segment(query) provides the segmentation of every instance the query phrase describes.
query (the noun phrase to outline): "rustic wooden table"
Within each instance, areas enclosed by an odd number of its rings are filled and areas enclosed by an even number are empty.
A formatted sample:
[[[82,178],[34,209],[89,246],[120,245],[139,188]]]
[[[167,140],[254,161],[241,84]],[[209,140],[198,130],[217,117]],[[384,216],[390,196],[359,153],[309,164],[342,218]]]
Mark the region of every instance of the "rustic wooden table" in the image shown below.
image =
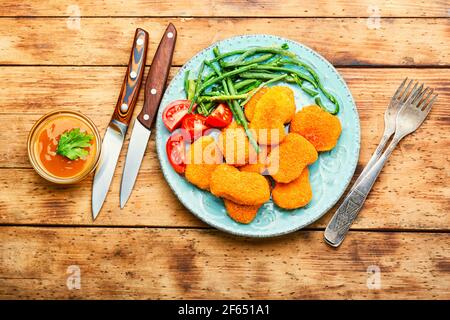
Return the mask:
[[[450,128],[450,43],[449,5],[447,1],[420,2],[371,0],[367,1],[247,1],[208,0],[192,2],[184,0],[140,1],[53,0],[44,5],[38,0],[19,1],[3,0],[0,10],[0,106],[0,170],[0,298],[131,298],[146,299],[169,298],[320,298],[450,298],[450,188],[449,184]],[[171,76],[195,53],[215,41],[239,34],[268,33],[287,37],[312,47],[336,66],[347,82],[355,98],[360,116],[362,133],[359,173],[375,148],[383,131],[383,113],[391,95],[404,77],[416,78],[435,88],[440,96],[428,119],[420,129],[402,142],[383,171],[343,246],[335,250],[323,242],[323,231],[334,210],[308,228],[284,237],[262,240],[235,237],[210,228],[184,209],[170,190],[161,173],[152,136],[132,197],[124,210],[119,209],[119,177],[124,161],[123,151],[105,206],[94,224],[91,219],[90,202],[92,177],[77,185],[62,187],[45,182],[31,167],[26,154],[26,137],[33,123],[46,112],[62,107],[82,111],[92,118],[103,133],[112,113],[128,60],[130,43],[136,27],[142,27],[150,33],[148,64],[168,22],[175,23],[179,33]],[[142,93],[136,111],[143,103]]]

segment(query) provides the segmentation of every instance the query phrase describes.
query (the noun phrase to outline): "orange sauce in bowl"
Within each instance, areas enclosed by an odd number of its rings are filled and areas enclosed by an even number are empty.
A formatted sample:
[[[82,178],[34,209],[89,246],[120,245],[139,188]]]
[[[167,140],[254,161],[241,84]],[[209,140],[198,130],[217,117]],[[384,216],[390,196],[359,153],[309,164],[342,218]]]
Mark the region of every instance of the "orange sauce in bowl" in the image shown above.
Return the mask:
[[[93,134],[87,123],[76,117],[68,116],[62,116],[51,119],[43,124],[37,136],[35,144],[35,150],[37,158],[40,163],[41,167],[51,175],[61,178],[68,178],[80,175],[91,168],[92,164],[95,159],[96,149],[96,145],[95,136],[91,141],[91,146],[86,148],[89,153],[86,158],[82,159],[71,160],[66,157],[56,153],[59,139],[63,133],[79,127],[81,132],[86,132],[89,134]]]

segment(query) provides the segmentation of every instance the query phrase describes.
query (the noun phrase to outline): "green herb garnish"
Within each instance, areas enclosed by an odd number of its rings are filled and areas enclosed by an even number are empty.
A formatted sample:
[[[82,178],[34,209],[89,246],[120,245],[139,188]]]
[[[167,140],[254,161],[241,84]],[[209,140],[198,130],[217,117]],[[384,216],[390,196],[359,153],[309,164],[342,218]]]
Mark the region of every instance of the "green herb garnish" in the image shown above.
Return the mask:
[[[71,130],[63,133],[60,138],[58,144],[56,152],[58,154],[66,157],[71,160],[75,160],[79,158],[83,159],[87,157],[90,152],[84,148],[92,146],[91,145],[90,141],[94,139],[94,136],[85,132],[81,132],[79,128],[75,128]]]

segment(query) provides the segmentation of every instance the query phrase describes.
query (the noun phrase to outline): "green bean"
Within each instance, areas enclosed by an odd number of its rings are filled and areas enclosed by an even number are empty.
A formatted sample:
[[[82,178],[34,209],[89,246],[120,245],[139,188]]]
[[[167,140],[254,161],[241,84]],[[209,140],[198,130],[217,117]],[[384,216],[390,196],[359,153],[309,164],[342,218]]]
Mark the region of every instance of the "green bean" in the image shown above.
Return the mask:
[[[245,116],[241,107],[237,102],[238,101],[234,100],[230,102],[234,105],[235,111],[239,119],[240,119],[250,143],[253,147],[256,152],[259,153],[259,147],[251,132],[248,127],[248,123],[246,120]],[[231,94],[236,94],[236,92],[232,82],[230,78],[227,78],[227,84]]]
[[[270,66],[264,65],[257,65],[255,68],[255,69],[260,70],[269,70],[278,71],[282,72],[293,73],[299,76],[300,78],[305,80],[309,82],[316,88],[318,87],[318,85],[313,78],[309,77],[309,76],[304,74],[297,70],[292,69],[283,67]]]
[[[244,53],[247,50],[245,49],[242,49],[238,50],[232,51],[225,53],[214,56],[216,57],[208,61],[210,63],[218,62],[219,61],[227,57]],[[217,51],[218,51],[218,47],[214,47],[216,48],[213,48],[213,53],[215,49]]]
[[[333,115],[336,115],[339,111],[339,105],[335,105],[335,109],[332,111],[331,111],[323,105],[323,104],[320,97],[316,97],[315,99],[315,103],[319,106],[324,110],[329,113]]]
[[[240,94],[244,94],[249,92],[258,87],[261,83],[261,81],[259,81],[255,82],[255,83],[244,88],[240,91],[237,92]]]
[[[196,81],[192,79],[188,80],[188,89],[187,98],[188,100],[192,100],[194,98],[196,86]]]
[[[259,147],[254,138],[251,132],[248,128],[248,124],[244,114],[243,113],[242,109],[235,99],[229,102],[229,106],[237,123],[243,126],[250,143],[251,143],[257,153],[259,153]],[[225,81],[225,77],[222,78],[222,82],[224,90],[227,95],[236,94],[236,91],[231,80],[230,75]],[[218,47],[214,47],[213,52],[217,58],[220,54]],[[223,76],[219,69],[215,69],[219,76]],[[218,59],[219,64],[220,66],[221,59]],[[251,66],[253,65],[248,65]]]
[[[304,85],[300,85],[300,87],[303,91],[309,95],[309,96],[314,97],[318,95],[318,92],[316,91],[303,86]]]
[[[242,73],[239,75],[241,78],[250,79],[256,79],[269,80],[279,76],[279,74],[266,72],[259,72],[249,71],[247,72]]]
[[[265,61],[268,60],[274,56],[274,54],[268,53],[270,54],[265,54],[250,60],[239,62],[232,62],[228,63],[224,62],[222,65],[222,67],[226,68],[243,66],[255,63],[260,63]]]
[[[268,80],[279,77],[281,75],[278,73],[262,72],[258,72],[248,71],[250,72],[245,72],[239,75],[241,78],[258,79],[264,80]],[[295,83],[295,81],[293,77],[289,75],[285,78],[284,78],[286,82]]]
[[[233,94],[229,95],[225,95],[207,96],[202,96],[201,99],[205,101],[221,101],[234,100],[238,100],[247,98],[247,95],[245,94]]]
[[[215,83],[216,83],[221,80],[238,74],[249,70],[256,67],[258,65],[256,64],[252,64],[247,66],[241,67],[231,71],[223,73],[219,76],[211,79],[208,81],[203,83],[199,90],[201,90],[198,92],[201,92],[208,87]]]
[[[268,53],[277,54],[283,56],[291,57],[294,58],[295,54],[289,51],[274,47],[255,47],[245,51],[241,56],[231,63],[231,64],[235,64],[242,63],[246,58],[258,53]]]
[[[223,75],[219,68],[214,65],[214,62],[208,61],[206,63],[209,67],[213,69],[214,71],[219,77]],[[223,89],[226,95],[230,95],[230,91],[229,90],[226,82],[225,79],[221,79]],[[236,110],[235,112],[234,104],[230,101],[229,100],[228,104],[234,116],[235,114],[236,115]],[[217,56],[219,56],[219,52],[217,47],[213,48],[213,53]],[[236,122],[241,125],[241,121],[235,116]],[[221,61],[222,60],[218,60],[219,66]]]
[[[247,99],[240,103],[240,106],[242,106],[246,104],[252,97],[255,94],[262,88],[270,84],[281,80],[287,77],[289,75],[285,74],[283,74],[275,78],[269,80],[260,84],[256,89],[257,90],[252,91],[247,98]]]
[[[335,110],[339,111],[339,103],[334,96],[327,91],[323,86],[318,75],[312,67],[296,58],[291,59],[281,60],[280,63],[287,64],[293,64],[302,67],[310,73],[315,80],[315,83],[316,81],[318,87],[322,92],[335,106]]]
[[[206,76],[204,79],[204,82],[209,80],[215,76],[215,72],[212,72],[207,75]]]
[[[216,96],[221,95],[224,93],[220,91],[210,91],[208,92],[204,92],[203,95],[206,96]]]
[[[277,65],[282,58],[281,56],[276,56],[274,59],[265,63],[262,64],[265,65],[270,65],[277,66]]]
[[[203,61],[200,66],[197,78],[195,92],[194,96],[191,101],[191,103],[188,110],[188,113],[191,113],[193,106],[195,103],[201,91],[200,90],[201,88],[202,76],[205,64],[205,62]]]
[[[309,95],[309,96],[314,97],[318,95],[318,92],[314,90],[308,88],[304,86],[302,80],[295,74],[292,75],[292,76],[297,84],[303,91]]]
[[[186,97],[187,98],[188,98],[189,84],[189,76],[190,70],[188,70],[185,72],[184,83],[184,89]]]
[[[235,84],[234,86],[236,90],[242,89],[243,88],[256,82],[258,81],[255,79],[247,79],[236,83]]]

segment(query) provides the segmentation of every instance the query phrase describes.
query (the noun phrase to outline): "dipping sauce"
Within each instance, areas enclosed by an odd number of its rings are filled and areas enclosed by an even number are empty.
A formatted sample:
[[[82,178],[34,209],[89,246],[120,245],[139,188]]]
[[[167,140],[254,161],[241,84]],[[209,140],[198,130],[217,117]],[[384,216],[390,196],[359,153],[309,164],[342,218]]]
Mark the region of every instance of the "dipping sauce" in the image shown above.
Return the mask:
[[[73,183],[82,179],[87,175],[94,170],[99,158],[99,146],[101,146],[98,130],[88,118],[81,114],[69,111],[58,111],[47,115],[40,119],[35,125],[30,133],[28,150],[31,163],[39,174],[48,180],[58,183]],[[82,148],[86,151],[84,156],[72,160],[65,156],[57,153],[58,143],[62,135],[74,129],[79,129],[80,133],[92,135],[89,141],[89,146]]]
[[[96,146],[94,137],[91,141],[91,147],[84,148],[89,152],[86,158],[80,158],[73,160],[56,153],[58,142],[62,134],[76,128],[80,128],[80,132],[85,132],[92,135],[92,133],[87,125],[83,122],[73,117],[66,116],[48,121],[43,127],[38,135],[39,135],[38,143],[36,145],[39,156],[39,160],[44,168],[51,174],[62,178],[72,177],[78,175],[90,165],[94,159]]]

